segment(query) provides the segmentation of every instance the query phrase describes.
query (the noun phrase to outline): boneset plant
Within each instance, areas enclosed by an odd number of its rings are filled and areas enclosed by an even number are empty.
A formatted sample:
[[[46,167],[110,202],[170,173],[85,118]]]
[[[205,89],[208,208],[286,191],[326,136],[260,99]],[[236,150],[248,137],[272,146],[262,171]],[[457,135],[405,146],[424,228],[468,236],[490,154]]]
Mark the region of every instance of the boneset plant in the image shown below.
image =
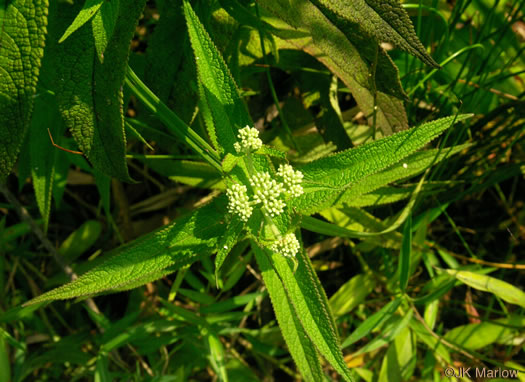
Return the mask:
[[[254,255],[284,338],[300,372],[306,380],[319,381],[325,378],[318,355],[322,356],[347,381],[353,378],[343,358],[337,329],[323,288],[302,243],[302,229],[326,235],[353,238],[377,237],[397,230],[410,214],[417,198],[426,191],[423,177],[414,187],[398,190],[388,184],[415,176],[462,150],[464,146],[418,151],[455,123],[468,119],[470,115],[456,115],[407,129],[402,99],[407,98],[400,85],[396,68],[378,41],[392,42],[432,66],[437,66],[419,42],[407,16],[397,1],[374,2],[260,1],[265,17],[256,17],[259,13],[239,6],[225,5],[226,9],[253,27],[262,38],[261,49],[264,53],[265,37],[282,47],[305,50],[338,75],[352,93],[371,123],[387,137],[316,159],[305,164],[293,166],[284,153],[263,142],[247,110],[231,72],[188,0],[182,1],[184,18],[195,60],[199,98],[199,115],[206,129],[206,136],[195,131],[161,101],[127,65],[128,44],[145,1],[134,0],[129,7],[113,9],[116,0],[96,2],[95,8],[86,5],[68,26],[59,22],[76,13],[58,6],[60,18],[51,12],[48,26],[51,37],[63,36],[60,44],[48,36],[51,56],[45,56],[40,81],[53,87],[60,114],[84,154],[99,173],[130,181],[125,159],[125,146],[122,84],[165,125],[166,129],[197,154],[205,165],[221,177],[225,191],[205,205],[162,228],[107,253],[107,260],[71,282],[36,297],[25,305],[127,290],[161,278],[201,259],[215,254],[215,282],[221,286],[221,270],[226,258],[237,245],[245,242]],[[40,64],[47,9],[45,1],[13,0],[8,6],[4,22],[9,27],[14,21],[8,17],[19,9],[39,27],[27,29],[29,36],[13,36],[22,44],[27,38],[33,56],[17,58],[24,65],[37,65],[32,70],[15,73],[14,82],[29,78],[22,89],[11,83],[1,91],[13,94],[24,101],[18,115],[5,119],[20,124],[15,151],[4,145],[6,129],[2,127],[2,176],[6,176],[11,170],[30,118],[34,92]],[[364,232],[351,230],[313,216],[329,209],[360,207],[407,200],[404,208],[388,227]],[[43,216],[49,216],[51,185],[36,177],[38,168],[33,166],[37,197]],[[53,61],[68,58],[71,66],[59,67],[53,82]],[[46,143],[47,136],[40,131],[30,138],[40,144]],[[406,281],[410,266],[403,262],[402,279]],[[387,308],[395,310],[402,303],[398,298]],[[2,105],[2,116],[8,115],[11,106]],[[346,342],[356,341],[364,335],[361,331]],[[270,32],[281,39],[277,42],[270,37]],[[349,33],[356,27],[360,33]],[[338,41],[339,46],[326,40]]]

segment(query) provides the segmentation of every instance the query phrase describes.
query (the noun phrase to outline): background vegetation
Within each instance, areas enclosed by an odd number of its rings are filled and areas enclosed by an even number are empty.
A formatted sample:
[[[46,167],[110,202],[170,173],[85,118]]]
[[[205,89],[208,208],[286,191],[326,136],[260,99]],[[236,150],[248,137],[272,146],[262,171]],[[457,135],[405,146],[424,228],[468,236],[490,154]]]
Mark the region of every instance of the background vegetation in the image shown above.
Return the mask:
[[[192,1],[191,6],[225,61],[264,143],[287,153],[289,162],[298,167],[332,153],[356,147],[439,118],[474,113],[473,117],[456,124],[426,149],[437,149],[431,157],[398,163],[399,168],[420,164],[419,171],[389,179],[389,185],[320,211],[314,218],[327,224],[301,230],[302,242],[329,300],[346,365],[355,371],[353,379],[371,381],[450,380],[442,374],[448,366],[525,370],[525,297],[523,293],[525,261],[525,169],[524,0],[403,1],[424,52],[375,36],[381,48],[369,42],[367,21],[352,22],[322,1],[238,1]],[[136,280],[135,289],[21,307],[25,303],[103,263],[106,253],[158,228],[206,204],[225,188],[219,172],[201,159],[208,153],[188,149],[200,139],[168,129],[179,120],[207,139],[210,119],[203,101],[194,44],[179,0],[130,1],[122,18],[138,19],[138,25],[117,22],[111,27],[103,16],[118,11],[118,0],[50,4],[45,46],[27,133],[14,170],[8,177],[12,152],[0,150],[2,174],[6,177],[0,209],[0,381],[70,381],[308,380],[290,356],[249,241],[242,239],[225,259],[218,278],[211,257],[203,256],[190,265],[165,270],[150,280]],[[82,141],[84,119],[124,124],[127,139],[99,151],[108,136]],[[106,96],[123,84],[124,119],[110,108],[97,107],[82,115],[83,96],[93,97],[95,106],[112,101]],[[329,46],[323,39],[331,27],[352,40],[355,51]],[[326,380],[341,379],[330,360],[320,362]],[[372,82],[360,78],[352,71],[361,64],[376,71]],[[126,79],[128,47],[115,37],[133,35]],[[115,34],[92,40],[98,24]],[[85,153],[90,158],[53,147],[46,128],[60,147]],[[321,9],[328,22],[321,24],[308,6]],[[1,98],[4,121],[9,122],[8,99]],[[168,108],[152,103],[148,87]],[[6,148],[16,134],[2,130]],[[93,78],[83,78],[82,65],[89,65]],[[27,106],[19,94],[16,105],[20,114]],[[0,6],[4,29],[10,25],[3,17],[10,4]],[[71,23],[80,12],[85,16],[84,24]],[[354,235],[386,230],[381,236]],[[454,148],[445,161],[440,150]],[[79,90],[76,85],[90,82],[93,87]],[[117,163],[111,159],[119,155],[127,160]]]

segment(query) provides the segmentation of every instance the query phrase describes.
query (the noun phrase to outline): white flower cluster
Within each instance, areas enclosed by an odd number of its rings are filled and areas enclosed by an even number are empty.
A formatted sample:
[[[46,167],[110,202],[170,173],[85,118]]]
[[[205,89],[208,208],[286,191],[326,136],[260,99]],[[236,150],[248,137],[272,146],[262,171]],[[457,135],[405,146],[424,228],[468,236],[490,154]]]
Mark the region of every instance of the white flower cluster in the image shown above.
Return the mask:
[[[254,202],[257,204],[261,202],[271,217],[281,214],[283,212],[286,205],[283,201],[279,199],[280,195],[285,191],[284,186],[271,178],[269,173],[264,172],[262,173],[258,173],[250,178],[250,182],[254,190]]]
[[[301,184],[303,177],[302,171],[295,171],[291,165],[286,164],[284,165],[280,165],[278,170],[277,175],[283,178],[283,182],[287,193],[292,197],[297,197],[304,193]]]
[[[238,142],[234,143],[235,150],[239,153],[243,152],[256,151],[261,148],[263,144],[261,140],[258,136],[259,134],[258,130],[254,127],[249,127],[248,125],[243,128],[239,130],[239,134],[236,136],[240,139],[240,143]]]
[[[247,187],[243,185],[238,184],[234,184],[226,190],[227,195],[229,199],[228,212],[238,214],[242,220],[247,222],[253,211],[252,205],[251,207],[249,199],[247,192]]]
[[[289,164],[279,166],[277,174],[283,181],[283,183],[278,182],[267,172],[257,173],[250,178],[250,182],[254,193],[252,202],[250,200],[247,191],[246,186],[235,184],[227,190],[229,201],[228,212],[240,214],[242,221],[247,221],[251,215],[253,210],[252,205],[261,203],[270,216],[273,217],[282,213],[286,205],[281,196],[297,197],[304,193],[301,184],[304,175],[299,171],[295,171]]]
[[[276,173],[279,181],[272,178],[269,172],[254,173],[249,180],[253,193],[250,199],[246,185],[234,184],[226,190],[229,201],[228,212],[239,215],[244,222],[248,221],[253,212],[253,205],[261,204],[265,212],[272,217],[282,214],[286,206],[284,199],[297,197],[303,194],[303,189],[301,185],[303,178],[302,172],[294,170],[292,166],[287,164],[281,164]],[[239,131],[238,137],[241,141],[234,144],[235,150],[239,153],[249,153],[262,147],[262,142],[259,138],[257,129],[247,126]],[[294,258],[300,249],[300,243],[292,232],[281,237],[270,245],[270,249],[287,257]]]
[[[283,237],[279,240],[273,243],[269,248],[273,251],[281,254],[284,256],[292,258],[296,256],[296,255],[300,249],[300,244],[296,237],[294,233],[288,233]]]

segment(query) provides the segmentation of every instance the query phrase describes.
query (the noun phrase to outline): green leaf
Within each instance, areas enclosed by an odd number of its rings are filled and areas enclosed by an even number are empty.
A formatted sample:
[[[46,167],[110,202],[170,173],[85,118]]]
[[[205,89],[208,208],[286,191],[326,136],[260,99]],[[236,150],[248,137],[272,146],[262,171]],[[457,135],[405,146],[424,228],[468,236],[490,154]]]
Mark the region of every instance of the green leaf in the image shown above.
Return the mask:
[[[193,130],[161,101],[140,79],[129,66],[126,78],[126,83],[137,97],[144,103],[146,107],[158,117],[165,125],[172,134],[177,137],[205,159],[210,164],[220,171],[222,170],[217,152],[198,134]]]
[[[10,0],[0,2],[0,146],[0,181],[4,181],[16,161],[18,154],[31,120],[31,116],[42,57],[44,52],[48,7],[48,2],[44,0],[27,1],[23,0]]]
[[[401,162],[399,162],[381,171],[362,179],[354,184],[338,197],[336,206],[347,205],[361,205],[359,200],[363,194],[367,194],[381,187],[399,180],[409,178],[422,172],[429,167],[437,164],[455,154],[458,153],[470,145],[460,145],[449,148],[421,151],[408,156]],[[391,191],[398,195],[404,191],[397,188]],[[386,200],[379,200],[383,204],[389,202]],[[400,200],[397,198],[391,202]],[[422,189],[425,189],[426,183]]]
[[[393,221],[389,222],[389,226],[380,231],[371,232],[355,231],[344,228],[334,224],[324,222],[316,218],[310,216],[306,216],[302,218],[301,226],[312,231],[332,236],[336,234],[345,237],[369,237],[380,236],[395,231],[405,220],[411,213],[416,201],[424,181],[424,177],[422,177],[414,191],[409,201],[402,211],[400,211]]]
[[[4,333],[8,335],[3,329],[0,329],[0,380],[11,381],[11,363],[9,359],[9,351],[8,347],[7,342],[4,338]]]
[[[449,365],[452,361],[450,355],[446,347],[444,346],[439,337],[435,337],[435,335],[427,330],[422,323],[414,318],[413,317],[409,324],[409,326],[416,335],[419,340],[425,344],[432,353],[437,355],[445,360]]]
[[[184,0],[183,5],[191,43],[194,51],[198,75],[202,89],[202,95],[201,102],[205,102],[214,122],[215,131],[208,126],[209,134],[216,143],[216,149],[228,153],[235,153],[234,144],[237,140],[237,130],[246,126],[254,126],[246,108],[239,95],[239,91],[227,66],[214,44],[187,0]]]
[[[254,244],[252,247],[266,287],[269,293],[275,314],[283,336],[288,346],[290,352],[298,368],[305,380],[310,381],[321,381],[323,374],[315,346],[308,337],[303,326],[298,317],[297,313],[286,292],[284,291],[282,282],[278,274],[272,265],[266,252]]]
[[[381,366],[379,379],[378,382],[400,382],[410,380],[416,364],[415,342],[412,337],[414,337],[409,329],[405,327],[397,336],[394,341],[389,347]]]
[[[70,262],[80,256],[92,246],[99,237],[102,229],[101,225],[98,221],[92,220],[87,220],[77,229],[66,238],[59,248],[59,253]]]
[[[412,184],[408,184],[401,187],[397,186],[390,186],[382,187],[365,195],[361,195],[354,199],[346,200],[343,202],[344,206],[353,207],[361,207],[378,206],[395,203],[409,198],[413,193],[416,186]],[[444,191],[454,183],[450,182],[426,182],[423,186],[421,192],[421,196],[429,196]],[[374,175],[369,178],[376,176]]]
[[[296,256],[297,268],[294,273],[294,265],[282,255],[264,250],[264,252],[255,252],[257,260],[262,272],[275,272],[281,283],[287,297],[293,307],[293,311],[301,323],[306,333],[317,349],[343,378],[348,381],[353,381],[352,375],[343,358],[341,350],[336,326],[324,291],[310,261],[304,250],[300,250]]]
[[[106,0],[86,0],[83,7],[72,22],[59,40],[59,43],[61,43],[67,39],[70,35],[81,27],[94,16]]]
[[[329,303],[334,316],[338,317],[346,314],[353,310],[357,306],[363,302],[366,297],[370,294],[375,286],[375,281],[373,277],[367,274],[359,274],[353,277],[339,288],[335,294],[330,297]]]
[[[346,348],[369,334],[372,330],[382,324],[393,316],[398,308],[402,301],[401,297],[391,301],[377,312],[368,318],[362,323],[359,326],[342,344],[342,348]]]
[[[109,371],[109,359],[107,355],[102,353],[97,358],[94,375],[94,381],[97,382],[109,382],[113,379],[111,379],[111,375]]]
[[[221,220],[225,212],[225,201],[223,197],[189,215],[181,218],[166,227],[146,235],[136,240],[117,248],[105,262],[81,276],[74,281],[37,297],[29,301],[25,305],[46,301],[84,296],[125,287],[131,284],[138,287],[137,281],[144,283],[151,281],[151,275],[161,275],[166,268],[171,267],[171,272],[179,267],[194,261],[196,257],[211,253],[217,246],[218,238],[224,230],[224,222]]]
[[[461,271],[450,269],[444,269],[445,272],[467,285],[479,290],[491,293],[512,304],[515,304],[525,308],[525,293],[517,287],[504,281],[483,274],[466,271]]]
[[[92,21],[92,26],[94,41],[98,57],[101,63],[104,61],[104,53],[113,35],[119,13],[119,6],[120,0],[105,0],[99,10],[95,15]]]
[[[146,68],[144,72],[145,82],[150,88],[164,103],[168,103],[172,89],[176,80],[177,71],[181,70],[180,66],[185,52],[185,41],[187,45],[188,34],[185,27],[184,16],[182,12],[182,0],[165,0],[161,4],[157,4],[160,16],[160,18],[148,42],[148,46],[146,52]],[[177,98],[180,93],[175,93]],[[162,76],[157,74],[162,73]]]
[[[29,136],[29,142],[31,162],[31,169],[32,181],[38,206],[40,213],[44,220],[44,232],[47,232],[48,225],[51,208],[52,194],[58,150],[52,146],[47,128],[53,136],[62,122],[60,114],[56,105],[55,97],[44,91],[40,96],[35,99],[34,107]]]
[[[91,24],[85,24],[61,44],[55,45],[53,57],[55,61],[56,73],[55,89],[60,109],[65,121],[80,149],[89,159],[95,168],[101,172],[125,181],[132,181],[128,173],[125,157],[126,144],[123,113],[122,87],[126,72],[130,41],[133,35],[137,21],[142,11],[145,0],[135,0],[120,8],[113,35],[108,43],[104,56],[104,64],[95,58],[96,50],[93,39]],[[58,35],[74,10],[68,4],[58,3],[57,25],[50,26],[50,33]]]
[[[222,343],[216,333],[210,330],[205,330],[205,336],[207,339],[210,356],[211,365],[218,376],[220,381],[228,382],[228,376],[224,362],[225,358],[225,351]]]
[[[475,350],[483,348],[494,343],[504,343],[522,335],[525,324],[525,318],[517,316],[512,316],[508,318],[499,319],[492,322],[486,322],[464,325],[456,327],[445,334],[444,338],[459,346],[463,347],[470,350]]]
[[[398,270],[399,276],[399,285],[402,293],[405,293],[408,283],[411,262],[412,248],[412,221],[410,213],[407,219],[404,224],[403,231],[403,239],[400,254]]]
[[[414,312],[410,309],[407,313],[402,316],[396,315],[392,316],[385,324],[380,330],[380,334],[381,335],[377,336],[356,352],[355,354],[362,354],[372,352],[377,349],[381,347],[386,345],[397,337],[399,333],[403,331],[411,321]]]
[[[225,173],[229,173],[237,164],[241,157],[233,155],[234,154],[229,153],[228,152],[222,161],[222,168]]]
[[[215,271],[217,277],[218,273],[226,257],[238,241],[242,233],[244,224],[237,215],[233,215],[232,221],[229,222],[225,232],[221,238],[219,244],[219,249],[216,256],[215,261]]]
[[[343,193],[353,187],[359,182],[372,175],[391,166],[409,155],[435,138],[454,123],[469,118],[471,115],[459,115],[461,116],[443,118],[406,131],[401,132],[385,138],[314,161],[300,168],[304,175],[303,186],[305,193],[293,201],[293,206],[301,212],[307,214],[312,214],[326,208],[339,201]]]
[[[323,0],[314,0],[325,13],[328,10],[347,22],[350,28],[355,28],[355,33],[364,33],[366,37],[373,36],[378,42],[389,42],[417,57],[428,65],[438,68],[440,67],[427,52],[419,40],[408,15],[398,0],[354,0],[349,2],[340,0],[331,1]]]
[[[405,96],[400,83],[397,69],[384,50],[375,42],[363,39],[356,46],[356,41],[350,40],[343,30],[335,23],[323,14],[321,10],[309,1],[301,0],[264,0],[259,3],[276,17],[282,19],[287,25],[273,19],[267,19],[276,29],[275,34],[280,38],[278,42],[280,46],[295,49],[303,50],[321,62],[340,78],[352,93],[358,105],[368,118],[371,125],[377,126],[387,135],[407,128],[408,124],[403,103]],[[369,47],[372,55],[365,56],[362,52]]]

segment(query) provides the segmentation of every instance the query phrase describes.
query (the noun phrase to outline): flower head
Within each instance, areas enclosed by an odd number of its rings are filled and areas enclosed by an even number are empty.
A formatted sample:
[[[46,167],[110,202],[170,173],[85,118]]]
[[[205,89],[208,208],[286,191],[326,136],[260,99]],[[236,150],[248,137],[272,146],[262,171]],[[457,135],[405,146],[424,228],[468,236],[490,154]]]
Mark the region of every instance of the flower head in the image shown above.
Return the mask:
[[[226,190],[227,195],[229,199],[228,212],[238,214],[242,220],[247,222],[253,211],[252,205],[251,207],[246,186],[238,184],[234,184]]]
[[[256,204],[261,202],[271,217],[281,214],[283,212],[286,205],[283,201],[279,199],[280,195],[284,192],[284,186],[271,178],[269,172],[264,172],[262,173],[258,173],[250,178],[250,183],[254,189],[254,201]]]
[[[259,134],[258,130],[254,127],[249,127],[248,125],[243,128],[239,130],[239,132],[237,136],[241,141],[234,144],[235,149],[238,153],[251,151],[256,151],[262,147],[262,141],[258,138]]]
[[[273,251],[279,253],[286,257],[295,257],[300,249],[300,244],[296,237],[294,233],[288,233],[283,237],[279,240],[273,243],[269,248]]]
[[[281,165],[278,167],[277,175],[283,178],[283,182],[285,187],[285,191],[292,197],[297,197],[304,193],[302,186],[300,185],[303,179],[303,175],[301,171],[295,171],[291,165],[287,164]]]

